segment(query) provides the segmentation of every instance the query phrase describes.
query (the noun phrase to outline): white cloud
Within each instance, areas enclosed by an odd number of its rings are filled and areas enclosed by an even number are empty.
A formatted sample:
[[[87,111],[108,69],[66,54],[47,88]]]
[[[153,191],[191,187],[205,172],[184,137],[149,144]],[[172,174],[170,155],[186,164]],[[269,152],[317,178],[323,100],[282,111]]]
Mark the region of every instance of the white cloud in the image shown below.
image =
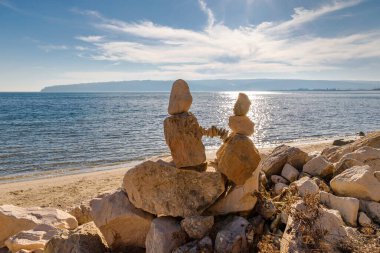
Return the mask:
[[[46,52],[54,51],[58,51],[70,49],[65,45],[55,45],[49,44],[47,45],[39,45],[38,47]]]
[[[103,40],[104,36],[77,36],[76,39],[86,42],[99,42]]]
[[[252,78],[264,73],[285,73],[289,75],[304,72],[315,72],[335,70],[352,59],[375,58],[380,58],[380,30],[358,33],[347,36],[335,37],[320,37],[313,35],[295,35],[294,30],[324,15],[356,5],[361,0],[334,1],[330,4],[324,5],[316,9],[295,8],[294,13],[289,20],[277,23],[266,22],[256,26],[243,26],[236,28],[230,28],[222,23],[217,23],[214,14],[207,6],[205,0],[199,0],[200,8],[207,16],[207,26],[201,31],[182,29],[159,25],[148,21],[133,23],[106,18],[95,12],[85,12],[98,18],[97,27],[103,30],[120,35],[124,39],[112,40],[97,36],[77,37],[89,42],[92,49],[88,55],[91,59],[115,62],[124,62],[153,65],[156,70],[148,70],[144,72],[128,73],[111,72],[103,73],[107,78],[115,77],[109,80],[124,79],[173,79],[172,76],[194,79],[205,78]]]

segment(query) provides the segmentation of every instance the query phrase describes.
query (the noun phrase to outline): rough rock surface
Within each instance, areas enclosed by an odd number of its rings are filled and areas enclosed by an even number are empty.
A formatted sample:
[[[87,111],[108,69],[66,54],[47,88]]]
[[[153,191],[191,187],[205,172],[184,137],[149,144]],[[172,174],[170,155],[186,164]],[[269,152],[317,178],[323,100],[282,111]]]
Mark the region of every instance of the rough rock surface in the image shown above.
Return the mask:
[[[192,241],[181,246],[172,252],[175,253],[213,253],[213,245],[212,241],[210,237],[207,236],[202,239],[198,241]]]
[[[245,219],[236,215],[232,220],[225,225],[223,227],[217,234],[215,240],[215,253],[223,253],[248,252],[249,246],[247,238],[247,234],[249,230],[252,230],[252,227],[249,222]]]
[[[318,226],[313,226],[312,229],[319,229],[325,233],[324,236],[323,241],[329,249],[322,252],[338,252],[337,248],[340,241],[347,239],[347,232],[344,226],[344,223],[338,211],[321,208],[319,209],[320,214],[316,221],[315,221]],[[301,236],[296,235],[300,229],[296,229],[300,226],[299,221],[295,220],[292,216],[289,216],[287,224],[281,242],[281,253],[288,253],[295,252],[299,253],[308,252],[303,246]],[[306,210],[304,205],[302,201],[295,204],[294,205],[295,210],[300,210],[298,211]]]
[[[31,251],[36,250],[43,250],[47,242],[54,236],[60,234],[61,230],[57,228],[50,225],[40,224],[29,230],[22,231],[12,236],[5,241],[5,244],[9,250],[13,253],[17,252],[22,249]]]
[[[175,218],[169,217],[160,217],[154,219],[151,224],[150,229],[147,236],[145,245],[146,249],[146,253],[171,253],[175,249],[185,243],[187,239],[187,235],[182,229],[179,222]]]
[[[321,155],[314,158],[307,162],[303,167],[303,171],[313,176],[317,176],[324,177],[329,175],[333,173],[334,168],[333,164],[328,161],[326,157]]]
[[[336,210],[338,210],[342,217],[345,222],[351,226],[357,227],[357,219],[359,208],[359,200],[355,198],[349,197],[339,197],[335,196],[332,194],[322,191],[320,193],[320,197],[321,203],[325,204],[327,207]]]
[[[200,239],[207,235],[211,229],[214,223],[214,217],[212,216],[190,216],[192,217],[187,217],[182,220],[181,222],[181,226],[185,232],[189,235],[189,237],[196,239]]]
[[[364,227],[369,226],[373,223],[372,222],[370,218],[363,212],[360,212],[358,217],[358,221],[360,225]]]
[[[72,215],[77,219],[78,223],[78,225],[81,225],[92,221],[91,211],[89,205],[87,204],[81,204],[81,205],[73,207],[72,209],[67,212]]]
[[[363,162],[353,159],[346,158],[342,157],[342,158],[339,162],[334,164],[333,177],[334,175],[334,177],[338,175],[347,169],[352,167],[355,166],[363,166],[364,164]]]
[[[184,112],[188,112],[191,106],[192,102],[192,97],[189,88],[188,84],[183,80],[182,79],[178,79],[173,83],[170,96],[168,108],[168,113],[172,115],[179,114]]]
[[[227,195],[222,198],[218,199],[211,207],[206,210],[206,213],[210,215],[221,215],[230,213],[243,212],[252,210],[255,206],[258,199],[251,194],[259,189],[259,179],[260,171],[256,170],[250,178],[242,185],[234,187]]]
[[[350,153],[362,147],[367,146],[376,148],[380,148],[380,131],[379,131],[368,134],[367,136],[366,136],[350,144],[345,145],[341,147],[328,148],[323,151],[322,154],[326,156],[330,162],[334,163],[339,161],[345,154]]]
[[[258,151],[253,143],[249,137],[237,134],[229,137],[229,138],[219,149],[216,154],[217,158],[217,170],[225,175],[229,180],[233,181],[236,185],[240,185],[244,184],[247,179],[251,177],[253,172],[257,169],[261,159]]]
[[[344,196],[353,197],[366,200],[380,201],[380,183],[374,175],[375,168],[374,168],[367,165],[363,166],[355,166],[348,169],[343,172],[335,177],[330,181],[330,185],[332,189],[337,195]]]
[[[299,170],[301,170],[304,164],[308,161],[309,157],[307,153],[304,152],[298,148],[285,145],[282,145],[277,147],[273,150],[271,154],[261,161],[259,167],[267,176],[271,176],[277,174],[278,176],[286,163],[287,163]]]
[[[304,177],[294,182],[290,185],[294,185],[297,189],[300,195],[301,196],[303,197],[307,195],[313,195],[318,193],[319,192],[319,188],[315,181],[307,177]]]
[[[234,115],[239,116],[244,116],[248,113],[250,108],[251,102],[246,94],[242,93],[239,93],[238,98],[234,106],[233,112],[234,110]]]
[[[380,203],[372,201],[360,200],[360,210],[364,212],[374,221],[380,224]]]
[[[0,224],[2,225],[0,231],[0,247],[3,247],[6,239],[11,236],[19,232],[24,230],[28,230],[32,229],[39,224],[45,224],[53,226],[58,228],[65,229],[73,229],[77,227],[78,223],[76,219],[71,215],[63,211],[53,208],[42,208],[38,207],[24,208],[11,205],[2,205],[0,208]]]
[[[183,113],[175,115],[169,117],[164,120],[164,130],[165,138],[166,142],[170,149],[173,160],[177,168],[183,167],[196,166],[206,162],[205,148],[202,142],[202,132],[198,122],[196,118],[193,114],[189,113]]]
[[[284,189],[288,187],[288,185],[281,183],[277,183],[276,185],[275,183],[274,189],[274,193],[277,195],[279,195],[283,190]]]
[[[248,136],[252,135],[254,132],[254,123],[246,116],[233,116],[229,117],[229,122],[228,124],[232,131],[234,133],[243,135]]]
[[[188,170],[183,170],[150,161],[146,161],[127,171],[124,177],[123,186],[129,197],[129,199],[135,206],[153,214],[160,216],[179,216],[183,217],[200,215],[206,209],[215,202],[225,189],[225,182],[222,175],[217,172],[199,172]]]
[[[272,175],[270,178],[272,182],[272,183],[276,184],[277,183],[289,184],[289,181],[282,177],[283,176],[276,175]]]
[[[53,237],[46,245],[44,253],[62,253],[66,252],[75,253],[103,253],[107,252],[107,248],[106,243],[102,235],[98,229],[93,222],[90,222],[80,226],[72,231],[65,231],[60,234]]]
[[[377,168],[377,170],[380,170],[380,149],[364,146],[366,147],[362,147],[351,153],[349,153],[343,156],[341,160],[350,159],[352,159],[361,162],[366,165],[368,165],[374,168]]]
[[[299,171],[293,167],[293,166],[289,164],[285,164],[285,165],[282,170],[281,175],[283,177],[289,181],[291,182],[296,181],[299,175]]]
[[[90,202],[91,210],[91,214],[94,220],[94,222],[104,236],[109,246],[110,247],[115,250],[122,250],[129,247],[144,247],[145,243],[145,239],[150,227],[150,224],[154,216],[134,207],[130,202],[127,196],[124,192],[119,190],[115,192],[105,194],[91,200]]]

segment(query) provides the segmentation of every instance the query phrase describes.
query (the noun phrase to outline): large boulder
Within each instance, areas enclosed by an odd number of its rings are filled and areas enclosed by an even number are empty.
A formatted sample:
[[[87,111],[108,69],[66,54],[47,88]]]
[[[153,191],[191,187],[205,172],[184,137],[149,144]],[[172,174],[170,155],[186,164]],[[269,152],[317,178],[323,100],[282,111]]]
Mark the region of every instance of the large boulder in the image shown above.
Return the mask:
[[[231,129],[233,133],[248,136],[252,135],[254,132],[254,123],[246,116],[230,116],[229,118],[229,122],[228,124]]]
[[[150,229],[146,238],[145,246],[146,248],[146,253],[170,253],[181,245],[187,242],[187,235],[182,229],[180,224],[175,218],[171,217],[160,217],[153,220],[151,224]]]
[[[317,212],[319,213],[313,221],[313,225],[309,227],[304,227],[305,220],[301,220],[289,215],[287,223],[281,242],[281,246],[280,253],[301,253],[311,251],[307,247],[307,241],[314,240],[320,240],[324,247],[324,249],[318,249],[324,252],[341,252],[338,250],[341,241],[347,240],[348,234],[343,221],[338,211],[320,207]],[[301,200],[293,205],[294,211],[297,212],[302,212],[305,216],[313,215]]]
[[[328,148],[323,151],[322,154],[326,156],[330,161],[331,162],[335,163],[339,161],[345,154],[350,153],[362,147],[367,146],[375,148],[380,148],[380,131],[376,131],[371,133],[364,137],[350,144],[345,145],[341,147]]]
[[[30,230],[22,231],[12,236],[5,241],[5,244],[9,250],[13,253],[15,253],[21,250],[27,250],[31,251],[38,250],[43,250],[47,242],[54,236],[58,235],[62,230],[57,228],[50,225],[43,224],[39,224]]]
[[[217,234],[215,240],[215,253],[233,253],[237,252],[244,253],[244,252],[248,253],[249,249],[249,243],[247,237],[248,233],[253,230],[252,225],[245,219],[243,217],[235,216],[231,221],[224,225],[221,229]]]
[[[338,175],[347,169],[348,169],[354,166],[361,166],[366,165],[362,162],[354,159],[348,158],[346,158],[342,157],[339,162],[335,163],[334,166],[333,175],[334,177]]]
[[[345,155],[340,159],[343,160],[355,160],[360,162],[366,165],[368,165],[374,168],[379,171],[380,171],[380,148],[376,148],[365,146],[364,146],[351,153],[349,153]]]
[[[360,210],[364,212],[374,221],[380,224],[380,203],[372,201],[360,200]]]
[[[166,142],[170,149],[173,160],[177,168],[195,166],[202,164],[206,161],[205,148],[202,142],[202,138],[203,134],[199,124],[195,116],[188,112],[184,112],[186,113],[177,114],[169,117],[164,120],[164,130],[165,138]]]
[[[348,169],[336,176],[330,181],[330,185],[332,189],[337,195],[344,196],[353,197],[366,200],[380,201],[380,183],[374,175],[376,169],[367,165],[363,166],[355,166]]]
[[[170,96],[168,108],[168,113],[172,115],[179,114],[184,112],[188,112],[191,106],[192,102],[192,97],[189,88],[188,84],[183,80],[182,79],[178,79],[173,83]]]
[[[334,169],[334,168],[333,164],[329,162],[325,156],[321,155],[311,159],[311,160],[306,163],[303,167],[303,172],[307,173],[313,176],[315,176],[324,177],[332,174]]]
[[[11,205],[2,205],[0,208],[0,222],[1,226],[0,233],[0,247],[3,247],[6,239],[13,235],[25,230],[31,230],[39,224],[45,224],[50,225],[57,228],[66,229],[73,229],[77,227],[78,223],[76,219],[71,215],[65,212],[58,209],[52,208],[42,208],[38,207],[24,208]]]
[[[321,203],[325,204],[327,207],[333,209],[338,210],[342,217],[345,222],[351,226],[356,227],[357,225],[357,219],[359,208],[359,200],[355,198],[349,197],[338,197],[332,194],[322,191],[320,193],[320,197]]]
[[[285,145],[282,145],[277,147],[273,150],[271,154],[261,161],[259,168],[268,176],[275,175],[279,175],[283,168],[286,163],[290,164],[298,170],[302,170],[303,165],[309,160],[308,154],[298,148]]]
[[[285,165],[282,170],[281,175],[282,177],[286,179],[290,182],[296,181],[299,175],[299,171],[293,167],[293,166],[289,164],[285,164]]]
[[[78,225],[81,225],[92,221],[91,210],[89,205],[88,203],[86,204],[81,204],[77,206],[75,206],[69,210],[68,209],[68,213],[72,215],[77,219],[78,223]]]
[[[227,141],[220,147],[216,154],[217,158],[217,170],[225,175],[229,180],[233,181],[236,185],[240,185],[244,184],[246,180],[252,176],[252,174],[257,168],[261,160],[259,152],[249,137],[242,135],[237,134],[229,137]]]
[[[99,228],[108,244],[113,250],[125,250],[126,248],[137,247],[145,247],[145,239],[150,227],[151,222],[154,217],[152,215],[134,207],[129,200],[126,194],[122,191],[119,190],[112,193],[107,193],[91,200],[90,202],[91,210],[91,214],[97,227]]]
[[[297,190],[300,196],[304,197],[307,195],[314,195],[318,193],[319,192],[319,188],[315,181],[305,176],[296,181],[295,181],[290,185],[293,186],[297,189]]]
[[[106,243],[101,233],[98,229],[93,222],[90,222],[80,226],[72,231],[64,231],[50,239],[46,245],[43,253],[61,253],[65,252],[76,253],[103,253],[107,252],[107,248]]]
[[[159,216],[166,216],[183,217],[199,215],[217,200],[217,198],[225,191],[225,181],[222,175],[217,172],[198,172],[190,170],[183,170],[168,166],[163,163],[159,163],[147,161],[127,171],[124,177],[123,183],[123,187],[133,205],[146,211]]]
[[[196,239],[200,239],[207,235],[211,229],[214,223],[214,217],[212,216],[190,216],[192,217],[187,217],[182,220],[181,222],[181,226],[185,232],[189,235],[189,237]]]
[[[259,179],[260,171],[256,170],[250,178],[242,185],[236,186],[231,190],[229,191],[227,195],[222,198],[218,199],[213,205],[206,210],[206,213],[210,215],[222,215],[231,213],[244,212],[252,210],[256,206],[257,198],[252,194],[259,189]]]

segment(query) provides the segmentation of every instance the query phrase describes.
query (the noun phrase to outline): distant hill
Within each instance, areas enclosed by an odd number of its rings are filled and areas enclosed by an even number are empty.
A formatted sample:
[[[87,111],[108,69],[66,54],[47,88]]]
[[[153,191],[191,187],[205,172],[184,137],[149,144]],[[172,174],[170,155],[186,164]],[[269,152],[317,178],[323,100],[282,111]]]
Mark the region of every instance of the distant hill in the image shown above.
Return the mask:
[[[315,80],[301,80],[279,79],[252,79],[230,80],[221,79],[219,80],[187,80],[192,91],[254,91],[289,90],[369,90],[380,89],[380,81],[337,81]],[[91,83],[64,85],[49,86],[42,89],[41,92],[135,92],[158,91],[170,91],[173,81],[160,81],[144,80],[142,81],[129,81],[107,82]]]

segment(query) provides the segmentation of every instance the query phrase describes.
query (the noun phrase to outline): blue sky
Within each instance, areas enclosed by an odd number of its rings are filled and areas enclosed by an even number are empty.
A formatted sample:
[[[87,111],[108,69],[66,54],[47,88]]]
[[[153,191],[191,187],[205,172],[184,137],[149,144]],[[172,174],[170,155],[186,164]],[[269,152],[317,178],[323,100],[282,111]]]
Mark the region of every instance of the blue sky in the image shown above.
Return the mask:
[[[380,80],[380,1],[376,0],[219,0],[85,0],[48,0],[0,0],[0,91],[36,91],[48,85],[91,82],[145,79],[160,80],[186,79],[281,78],[344,80]]]

